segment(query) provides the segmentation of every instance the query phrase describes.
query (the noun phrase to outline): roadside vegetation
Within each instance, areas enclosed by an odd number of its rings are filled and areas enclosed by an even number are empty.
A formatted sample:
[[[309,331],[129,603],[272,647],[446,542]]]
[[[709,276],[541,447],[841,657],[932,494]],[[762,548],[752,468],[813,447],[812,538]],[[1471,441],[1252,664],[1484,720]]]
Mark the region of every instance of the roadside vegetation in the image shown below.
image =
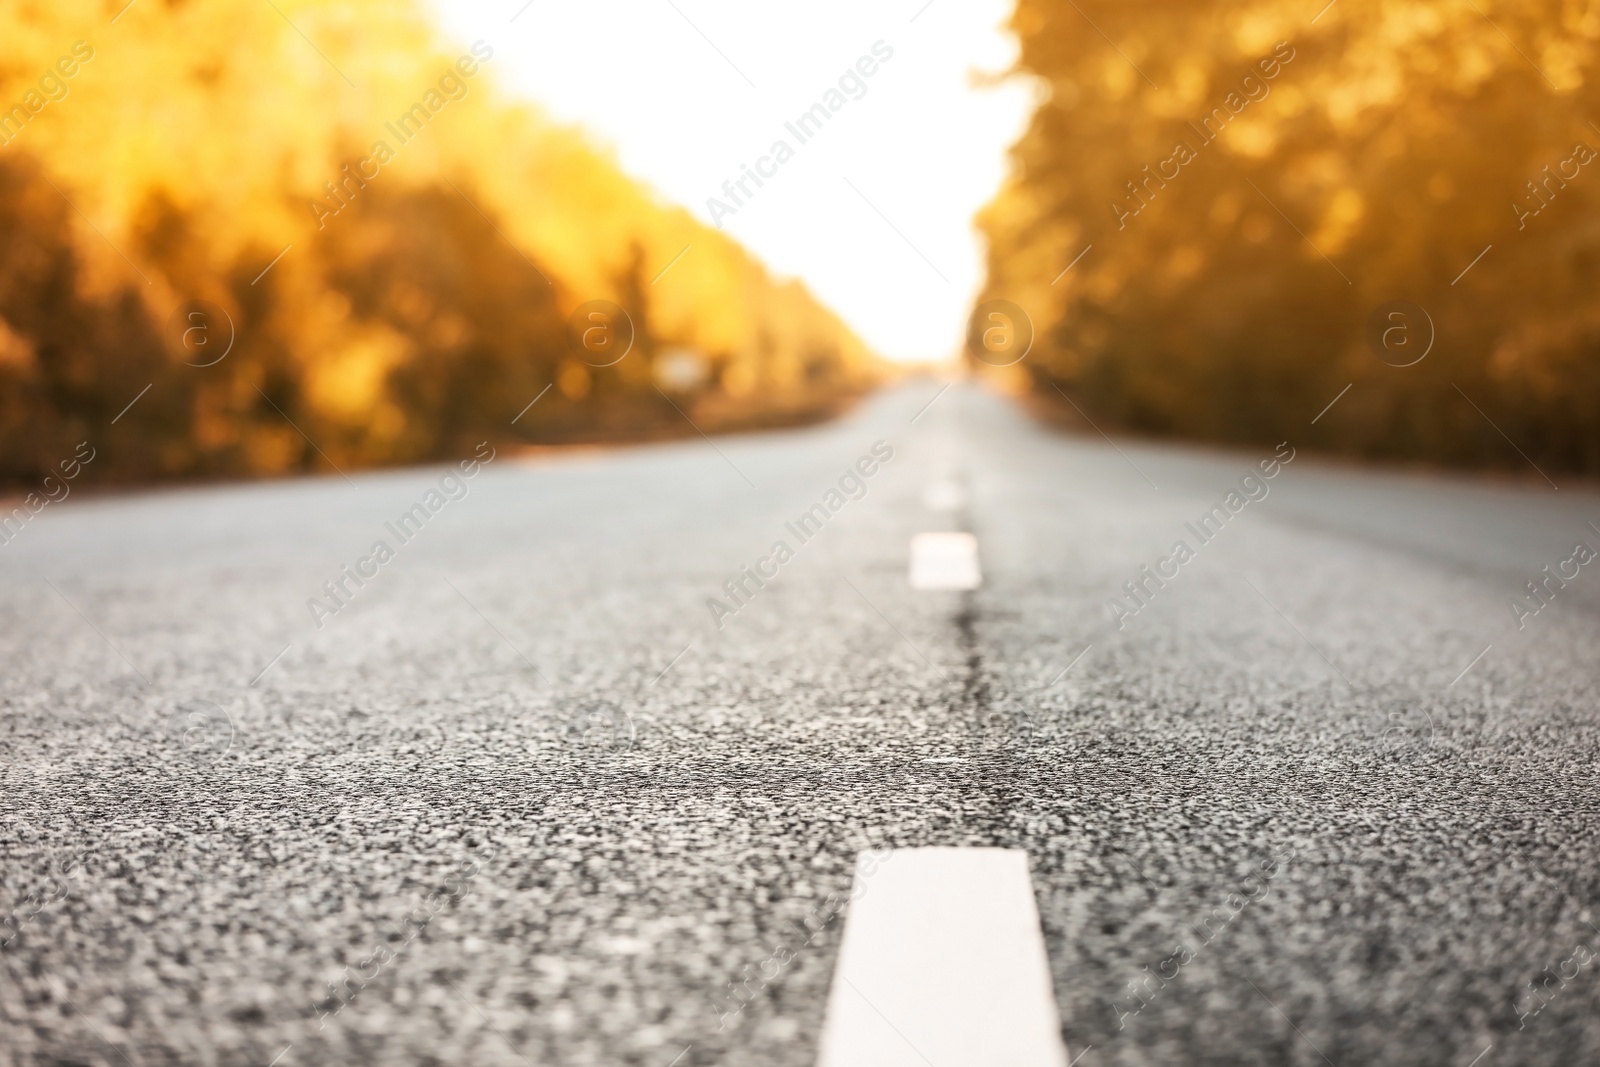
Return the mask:
[[[1099,424],[1142,433],[1266,445],[1287,439],[1325,451],[1447,463],[1600,473],[1600,126],[1600,7],[1561,0],[1471,4],[1452,0],[1315,2],[1186,0],[1019,0],[1012,24],[1021,44],[1018,74],[1038,81],[1042,102],[1014,153],[1010,180],[981,218],[990,245],[987,299],[1012,301],[1030,315],[1037,334],[1032,351],[1007,374],[1036,397],[1075,417],[1063,393]]]
[[[580,135],[499,92],[495,42],[442,41],[414,2],[151,2],[23,0],[0,11],[0,336],[0,482],[34,483],[87,440],[97,452],[87,476],[98,481],[272,474],[461,458],[480,440],[546,442],[650,437],[801,420],[827,413],[872,383],[877,365],[859,340],[798,283],[776,280],[734,243],[641,187]]]

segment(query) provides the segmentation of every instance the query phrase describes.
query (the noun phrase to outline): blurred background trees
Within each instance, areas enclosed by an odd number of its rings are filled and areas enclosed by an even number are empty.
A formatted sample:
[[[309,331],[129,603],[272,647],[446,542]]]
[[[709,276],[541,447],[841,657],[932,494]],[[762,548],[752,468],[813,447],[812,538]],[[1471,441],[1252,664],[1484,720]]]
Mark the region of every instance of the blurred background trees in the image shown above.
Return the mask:
[[[1510,441],[1543,467],[1600,473],[1600,166],[1572,162],[1578,144],[1600,149],[1597,49],[1600,4],[1573,1],[1341,0],[1319,13],[1320,2],[1177,0],[1019,0],[1012,24],[1022,45],[1018,70],[1038,82],[1041,104],[1013,157],[1013,175],[980,220],[990,244],[987,299],[1011,299],[1033,317],[1039,340],[1011,373],[1045,399],[1061,389],[1095,418],[1136,431],[1240,443],[1284,440],[1352,453],[1476,464],[1522,465]],[[1367,340],[1369,318],[1386,303],[1403,298],[1423,307],[1437,334],[1421,363],[1401,368],[1380,360]],[[1196,154],[1173,178],[1147,184],[1146,165],[1159,174],[1181,140]],[[1282,42],[1295,54],[1269,81],[1256,65]],[[1224,108],[1224,129],[1208,144],[1195,129],[1214,108]],[[1251,101],[1240,80],[1253,73],[1267,94]],[[1314,426],[1310,421],[1349,383],[1354,387]]]
[[[797,284],[776,281],[729,239],[656,199],[576,134],[497,94],[493,58],[405,144],[386,127],[437,87],[469,43],[441,41],[416,5],[392,0],[233,2],[19,0],[0,9],[0,107],[23,106],[25,120],[0,148],[0,480],[35,481],[87,438],[99,452],[89,471],[96,479],[273,473],[458,457],[480,439],[546,441],[694,432],[657,385],[704,428],[770,424],[824,414],[874,380],[875,362],[850,331]],[[636,344],[616,367],[591,366],[567,321],[579,305],[602,298],[629,310]],[[184,350],[172,317],[196,299],[221,307],[236,331],[232,351],[212,367]],[[335,215],[312,208],[382,140],[395,154]],[[30,95],[80,40],[93,55],[47,85],[56,99]],[[673,374],[654,364],[672,352]]]

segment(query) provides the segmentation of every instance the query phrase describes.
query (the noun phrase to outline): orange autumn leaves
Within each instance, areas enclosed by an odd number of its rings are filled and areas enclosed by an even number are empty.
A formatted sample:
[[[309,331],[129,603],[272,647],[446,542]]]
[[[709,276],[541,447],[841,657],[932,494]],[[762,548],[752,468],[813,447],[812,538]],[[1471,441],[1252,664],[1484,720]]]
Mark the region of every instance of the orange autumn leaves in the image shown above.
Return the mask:
[[[810,418],[872,381],[876,366],[859,340],[797,283],[774,280],[736,244],[636,184],[583,138],[497,90],[493,42],[443,41],[417,4],[387,0],[161,3],[23,1],[0,10],[0,99],[23,106],[0,145],[0,478],[26,481],[88,437],[100,448],[99,479],[285,472],[448,458],[484,439],[556,441],[692,432],[657,387],[708,428]],[[573,340],[570,315],[589,300],[611,300],[633,319],[636,341],[628,357],[612,368],[588,366]],[[228,356],[203,368],[176,342],[193,323],[173,318],[199,300],[231,319]],[[697,361],[697,375],[661,374],[667,359]],[[88,51],[70,75],[56,65],[78,42]],[[511,420],[560,380],[526,416]],[[30,110],[29,92],[49,102]]]
[[[1517,448],[1542,466],[1600,472],[1600,318],[1591,299],[1600,280],[1600,184],[1582,163],[1600,144],[1599,4],[1535,0],[1522,4],[1343,0],[1327,8],[1282,2],[1019,0],[1012,22],[1021,43],[1020,73],[1038,81],[1042,103],[1014,152],[1011,177],[980,219],[990,244],[986,299],[1010,299],[1033,317],[1039,343],[1014,373],[1052,398],[1058,386],[1095,419],[1150,433],[1268,444],[1288,437],[1334,451],[1528,469]],[[1405,368],[1377,359],[1368,342],[1368,318],[1397,299],[1424,308],[1435,337],[1426,359]],[[1311,422],[1348,385],[1352,387],[1324,417]],[[1270,79],[1262,57],[1278,61]]]

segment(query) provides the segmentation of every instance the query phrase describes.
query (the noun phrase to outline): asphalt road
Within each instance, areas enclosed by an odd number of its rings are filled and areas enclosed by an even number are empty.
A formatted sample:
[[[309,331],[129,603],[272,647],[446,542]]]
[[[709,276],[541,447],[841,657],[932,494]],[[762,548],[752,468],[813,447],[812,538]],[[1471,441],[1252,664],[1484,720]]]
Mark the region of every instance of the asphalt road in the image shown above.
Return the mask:
[[[1541,570],[1600,540],[1600,495],[1584,488],[1354,469],[1297,453],[1204,544],[1186,529],[1274,450],[1220,451],[1058,434],[984,392],[921,382],[877,397],[835,424],[800,431],[494,460],[458,483],[443,468],[67,499],[0,548],[0,797],[0,1064],[451,1064],[808,1065],[814,1062],[858,850],[990,844],[1027,850],[1065,1041],[1080,1065],[1569,1065],[1600,1060],[1596,764],[1600,567],[1584,566],[1540,612],[1518,619],[1508,605]],[[939,529],[974,533],[985,580],[974,593],[916,591],[906,581],[910,538]],[[874,471],[806,542],[787,529],[858,464]],[[1147,565],[1177,572],[1116,625],[1107,603]],[[737,604],[723,588],[749,564],[778,574]],[[348,566],[373,574],[336,603],[321,590]],[[385,526],[420,503],[427,520],[404,542]],[[1183,538],[1194,558],[1162,565]]]

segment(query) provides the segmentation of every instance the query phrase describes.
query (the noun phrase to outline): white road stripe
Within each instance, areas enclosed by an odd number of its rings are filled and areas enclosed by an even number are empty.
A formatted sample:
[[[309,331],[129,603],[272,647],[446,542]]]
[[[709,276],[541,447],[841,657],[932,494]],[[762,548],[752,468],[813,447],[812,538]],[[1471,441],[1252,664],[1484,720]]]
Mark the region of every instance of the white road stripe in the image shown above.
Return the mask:
[[[910,548],[910,585],[919,590],[970,590],[978,587],[981,582],[976,539],[972,534],[961,532],[933,532],[917,534],[913,537]]]
[[[1066,1067],[1066,1056],[1025,853],[1013,849],[940,847],[895,850],[886,861],[877,853],[861,854],[822,1037],[818,1067]]]

